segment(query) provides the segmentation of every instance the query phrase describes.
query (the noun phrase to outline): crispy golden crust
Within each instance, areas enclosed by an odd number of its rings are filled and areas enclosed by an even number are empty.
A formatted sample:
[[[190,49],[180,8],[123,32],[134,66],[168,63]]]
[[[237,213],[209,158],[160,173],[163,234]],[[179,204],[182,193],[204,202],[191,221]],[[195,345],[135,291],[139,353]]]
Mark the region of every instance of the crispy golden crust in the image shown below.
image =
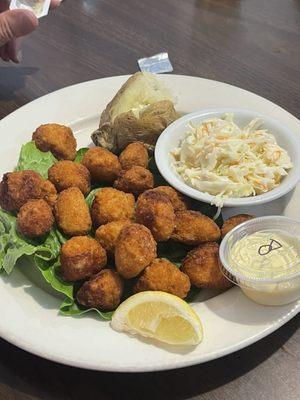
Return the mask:
[[[222,227],[221,230],[221,235],[223,239],[227,233],[234,228],[242,223],[252,219],[254,218],[254,216],[245,214],[240,214],[231,217],[224,222]]]
[[[205,243],[200,245],[196,248],[189,252],[183,262],[182,271],[188,275],[192,285],[201,288],[222,289],[226,289],[232,286],[231,282],[225,278],[220,269],[219,250],[219,245],[216,243]]]
[[[63,160],[58,162],[51,167],[48,171],[48,176],[50,181],[54,184],[58,192],[67,189],[71,187],[78,187],[85,196],[90,192],[91,188],[90,178],[90,174],[88,170],[84,165],[67,160]]]
[[[55,157],[59,159],[74,160],[76,156],[76,149],[77,143],[72,131],[70,128],[63,125],[55,124],[45,124],[37,128],[32,137],[38,149],[45,152],[47,151],[51,151]]]
[[[43,199],[53,208],[57,200],[57,191],[54,185],[48,180],[46,180],[42,182],[40,190],[41,190],[40,197]]]
[[[180,193],[170,186],[159,186],[152,189],[158,192],[166,194],[169,198],[172,203],[175,212],[185,210],[189,209],[188,208],[188,200]]]
[[[134,293],[150,290],[157,291],[163,291],[177,296],[181,298],[185,298],[190,290],[190,281],[188,276],[182,272],[173,264],[169,261],[165,259],[158,259],[153,260],[151,264],[143,271],[141,275],[138,279],[134,287]]]
[[[21,206],[25,204],[28,200],[32,199],[36,199],[41,197],[41,187],[43,180],[41,176],[37,172],[30,170],[23,170],[25,171],[20,171],[8,173],[4,174],[2,181],[0,185],[0,206],[5,210],[10,211],[14,211],[19,210]]]
[[[75,281],[85,279],[97,273],[106,265],[107,261],[106,252],[96,240],[87,236],[78,236],[70,239],[62,246],[60,255],[61,267],[60,272],[64,280],[69,281]]]
[[[190,245],[197,245],[201,243],[214,241],[218,241],[220,237],[220,229],[213,220],[199,212],[194,211],[190,210],[176,212],[175,223],[175,227],[171,237],[173,240]]]
[[[17,223],[18,229],[22,235],[32,238],[38,237],[44,235],[50,231],[54,222],[54,218],[52,213],[52,209],[46,201],[41,199],[37,199],[35,200],[30,200],[21,207],[17,217]]]
[[[103,148],[98,147],[94,147],[89,149],[85,154],[83,158],[82,163],[89,171],[91,175],[92,180],[99,183],[104,182],[113,182],[118,176],[121,170],[121,165],[119,161],[118,157],[109,151]]]
[[[129,225],[132,222],[129,220],[119,220],[117,221],[113,221],[101,226],[96,230],[95,235],[95,239],[102,245],[105,250],[111,254],[113,254],[115,249],[116,242],[121,231],[124,227]]]
[[[136,221],[139,223],[144,225],[149,228],[153,235],[156,241],[165,241],[169,239],[172,233],[174,228],[175,218],[174,210],[172,204],[167,195],[153,190],[148,190],[141,195],[138,199],[136,210]]]
[[[120,303],[123,291],[123,282],[121,277],[115,272],[109,269],[104,269],[95,276],[88,281],[84,283],[77,293],[77,301],[82,305],[86,307],[92,308],[97,308],[104,311],[111,311],[115,309]]]
[[[123,228],[117,240],[115,251],[115,262],[118,273],[125,278],[128,279],[132,278],[138,275],[145,267],[149,265],[154,258],[156,258],[156,243],[149,229],[142,225],[133,223]]]
[[[124,192],[131,193],[135,195],[139,195],[147,190],[152,189],[154,185],[154,179],[152,173],[148,170],[143,167],[139,166],[135,166],[129,169],[121,171],[118,178],[114,183],[115,188]]]
[[[129,169],[135,166],[139,166],[145,168],[149,167],[148,166],[148,152],[145,146],[142,142],[134,142],[130,144],[120,153],[119,160],[121,164],[123,170]]]
[[[133,219],[134,215],[134,209],[135,203],[133,194],[128,194],[112,188],[103,188],[97,192],[93,202],[91,211],[93,223],[95,227],[110,222],[120,220],[129,219]]]
[[[58,198],[54,208],[54,213],[56,221],[60,229],[67,235],[72,236],[85,235],[90,231],[92,223],[88,207],[86,203],[83,195],[79,189],[72,187],[61,192],[58,196]]]

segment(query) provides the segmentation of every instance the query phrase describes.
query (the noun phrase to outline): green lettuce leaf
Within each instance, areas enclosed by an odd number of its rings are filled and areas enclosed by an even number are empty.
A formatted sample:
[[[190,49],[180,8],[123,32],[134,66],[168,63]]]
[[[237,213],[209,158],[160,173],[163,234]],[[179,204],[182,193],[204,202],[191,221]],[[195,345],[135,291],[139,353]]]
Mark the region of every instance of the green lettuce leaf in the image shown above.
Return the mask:
[[[63,245],[68,239],[68,237],[67,237],[56,228],[53,228],[53,230],[54,230],[57,237],[61,245]]]
[[[97,189],[93,189],[88,195],[85,200],[86,200],[86,204],[87,203],[89,208],[91,208],[93,201],[97,193],[101,188],[95,188]]]
[[[64,294],[67,298],[73,301],[74,284],[70,282],[66,282],[60,278],[59,274],[59,270],[60,264],[59,259],[48,261],[39,257],[35,254],[34,261],[36,266],[39,270],[48,284],[55,290],[60,293]]]
[[[93,312],[97,315],[102,319],[107,320],[111,320],[113,313],[113,311],[105,312],[99,310],[95,308],[91,308],[87,309],[81,308],[74,300],[68,298],[68,299],[64,300],[60,307],[60,311],[63,315],[70,316],[79,316],[89,312]]]
[[[82,148],[78,150],[76,156],[75,160],[74,161],[78,163],[81,163],[84,155],[89,149],[90,148]]]
[[[44,152],[40,151],[36,146],[34,141],[31,141],[23,145],[22,145],[16,170],[18,171],[30,169],[35,171],[39,173],[44,179],[48,179],[48,170],[57,160],[50,151]]]

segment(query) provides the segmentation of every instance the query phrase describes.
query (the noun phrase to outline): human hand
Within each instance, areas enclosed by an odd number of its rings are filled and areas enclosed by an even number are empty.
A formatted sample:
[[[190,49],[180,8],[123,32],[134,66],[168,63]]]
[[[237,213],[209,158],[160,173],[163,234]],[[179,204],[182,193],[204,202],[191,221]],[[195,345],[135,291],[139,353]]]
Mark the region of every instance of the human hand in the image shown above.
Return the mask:
[[[21,38],[35,30],[38,25],[38,20],[34,14],[30,11],[21,9],[9,10],[9,1],[5,0],[0,0],[0,58],[5,61],[12,61],[16,63],[20,62],[22,57],[21,50]],[[56,8],[61,2],[61,0],[51,0],[51,8]]]

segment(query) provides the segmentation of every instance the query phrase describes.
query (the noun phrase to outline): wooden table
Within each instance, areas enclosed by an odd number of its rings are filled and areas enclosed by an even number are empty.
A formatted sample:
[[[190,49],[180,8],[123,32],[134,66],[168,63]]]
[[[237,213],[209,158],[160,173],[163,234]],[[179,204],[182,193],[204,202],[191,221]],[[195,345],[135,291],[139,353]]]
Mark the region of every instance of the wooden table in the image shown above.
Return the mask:
[[[168,51],[176,73],[199,76],[226,82],[254,92],[271,100],[285,108],[296,116],[300,118],[300,0],[294,0],[128,0],[66,0],[57,11],[41,21],[40,28],[25,41],[23,48],[24,52],[22,65],[17,66],[0,63],[0,119],[29,101],[55,90],[79,82],[109,76],[132,73],[137,71],[137,58],[151,55],[164,50]],[[255,344],[237,353],[206,364],[175,371],[143,374],[119,374],[92,372],[63,366],[35,357],[0,340],[0,400],[58,399],[171,399],[292,400],[300,399],[300,319],[299,315],[275,333]]]

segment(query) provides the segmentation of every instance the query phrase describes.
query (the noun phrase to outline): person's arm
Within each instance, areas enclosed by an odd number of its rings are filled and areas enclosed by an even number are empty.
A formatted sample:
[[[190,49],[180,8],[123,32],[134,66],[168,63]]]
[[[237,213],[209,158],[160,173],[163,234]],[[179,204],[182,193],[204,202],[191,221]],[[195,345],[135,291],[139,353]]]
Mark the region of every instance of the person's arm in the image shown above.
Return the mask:
[[[9,10],[9,1],[0,1],[0,58],[5,61],[12,61],[17,63],[21,61],[21,37],[30,33],[36,29],[38,25],[38,21],[35,15],[31,11],[18,9],[19,10]],[[55,8],[60,4],[61,0],[51,0],[51,8]]]

